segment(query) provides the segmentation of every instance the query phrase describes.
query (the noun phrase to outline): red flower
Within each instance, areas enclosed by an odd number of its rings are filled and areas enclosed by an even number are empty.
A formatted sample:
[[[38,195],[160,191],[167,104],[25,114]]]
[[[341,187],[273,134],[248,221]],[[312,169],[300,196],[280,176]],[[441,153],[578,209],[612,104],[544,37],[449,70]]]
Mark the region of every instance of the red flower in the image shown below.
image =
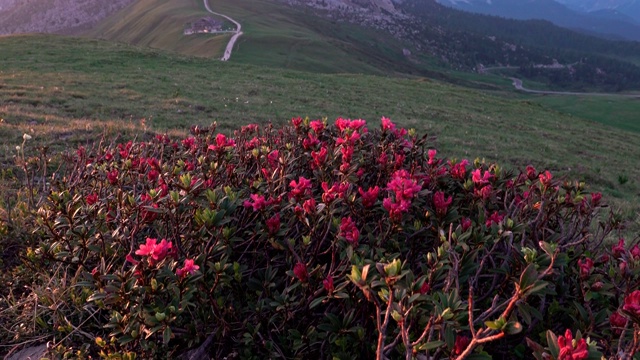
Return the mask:
[[[500,215],[497,211],[495,211],[487,218],[486,222],[486,226],[490,228],[493,223],[498,224],[504,219],[504,215]]]
[[[535,179],[537,174],[536,170],[533,166],[529,165],[526,167],[526,171],[527,177],[529,180],[533,180]]]
[[[315,214],[316,208],[316,202],[314,198],[310,198],[303,203],[303,206],[304,212],[311,215],[311,214]]]
[[[452,202],[452,197],[450,196],[446,199],[444,192],[440,191],[437,191],[434,195],[433,202],[434,200],[434,205],[436,209],[436,213],[440,216],[442,216],[446,215],[449,206]]]
[[[244,201],[243,205],[246,208],[252,207],[254,211],[258,211],[263,209],[265,208],[267,204],[264,196],[257,194],[251,194],[250,197],[253,202],[252,202],[248,200]]]
[[[467,218],[463,218],[461,221],[462,231],[465,232],[471,227],[472,223],[471,219]]]
[[[294,266],[294,267],[293,271],[295,276],[303,283],[307,281],[308,277],[307,269],[305,264],[300,262]]]
[[[208,149],[213,151],[217,151],[219,152],[225,150],[225,148],[230,147],[235,147],[235,141],[232,139],[228,139],[225,134],[219,133],[216,136],[215,141],[216,143],[208,146]]]
[[[472,178],[473,182],[477,185],[483,185],[488,183],[492,178],[492,174],[488,171],[484,171],[484,173],[482,169],[477,169],[472,172]]]
[[[560,348],[560,352],[557,360],[582,360],[588,358],[588,348],[585,340],[581,339],[574,344],[573,343],[573,336],[571,330],[567,329],[564,336],[558,336],[558,345]]]
[[[362,203],[364,207],[372,207],[374,206],[378,196],[380,188],[377,186],[373,187],[371,187],[366,191],[364,191],[360,186],[358,190],[362,198]]]
[[[636,317],[640,317],[640,290],[636,290],[628,295],[624,300],[623,310],[630,313]]]
[[[149,181],[153,181],[157,180],[159,176],[159,172],[157,170],[153,169],[147,173],[147,177]]]
[[[430,286],[428,282],[426,280],[421,287],[419,291],[422,296],[430,291]]]
[[[303,120],[301,117],[297,117],[299,118],[292,118],[291,122],[297,130],[301,124],[302,124]]]
[[[587,278],[590,274],[594,264],[593,260],[587,257],[583,263],[582,259],[578,260],[578,265],[580,270],[580,274],[582,278]]]
[[[551,185],[552,178],[552,174],[547,170],[545,172],[539,175],[539,179],[541,183],[544,187],[547,187]]]
[[[461,162],[451,166],[450,173],[451,175],[454,179],[463,180],[466,178],[466,167],[468,164],[468,160],[465,159],[461,161]]]
[[[269,235],[276,235],[279,230],[281,225],[279,212],[272,217],[270,219],[266,220],[266,224]]]
[[[330,276],[327,277],[327,278],[323,280],[323,286],[325,290],[329,293],[332,293],[334,290],[334,285],[333,278]]]
[[[172,250],[172,244],[171,242],[167,242],[166,239],[162,239],[160,243],[155,246],[152,252],[151,256],[154,261],[159,262],[163,260]]]
[[[155,248],[157,243],[157,239],[151,238],[147,238],[145,244],[141,244],[139,248],[135,253],[137,255],[143,256],[147,256],[152,254]]]
[[[309,132],[308,137],[303,140],[303,148],[306,150],[308,150],[315,147],[316,146],[321,142],[319,140],[314,134],[310,133]]]
[[[139,264],[139,261],[135,260],[131,254],[127,254],[125,258],[125,260],[135,265]]]
[[[454,347],[453,351],[454,355],[461,355],[471,342],[471,339],[465,336],[456,336]]]
[[[315,168],[321,167],[325,162],[326,161],[328,152],[326,147],[323,146],[320,150],[319,152],[312,151],[311,153],[313,160],[312,167]]]
[[[381,122],[381,126],[384,133],[385,130],[389,130],[391,131],[395,130],[396,125],[388,118],[384,117],[382,117]]]
[[[613,329],[614,333],[618,334],[619,335],[625,327],[627,323],[627,319],[617,311],[611,314],[609,318],[610,324]]]
[[[107,178],[109,182],[111,185],[115,185],[117,183],[119,174],[117,169],[115,169],[107,173]]]
[[[337,198],[344,198],[345,194],[349,188],[349,183],[343,183],[341,184],[335,183],[330,188],[327,182],[322,182],[321,186],[324,192],[322,196],[322,201],[326,203],[330,203]]]
[[[318,134],[324,130],[325,126],[324,122],[321,120],[313,120],[315,121],[311,121],[309,125],[313,129],[316,134]]]
[[[199,266],[194,264],[194,260],[192,259],[185,259],[184,264],[185,265],[181,268],[177,269],[176,274],[177,276],[181,277],[181,278],[186,276],[187,275],[191,275],[200,268],[199,267]]]
[[[640,247],[637,243],[634,247],[631,248],[630,252],[634,260],[640,259]]]
[[[433,165],[437,163],[435,157],[437,153],[437,150],[433,149],[429,149],[428,152],[428,163],[429,165]]]
[[[94,193],[90,194],[85,197],[85,200],[88,205],[92,205],[96,203],[98,200],[98,195]]]
[[[591,203],[593,207],[598,206],[601,200],[602,196],[602,194],[598,192],[591,194]]]
[[[622,238],[620,238],[618,244],[613,246],[612,249],[613,256],[616,258],[618,258],[620,257],[626,252],[625,247],[624,239]]]
[[[195,148],[196,144],[195,143],[195,138],[193,137],[189,137],[183,140],[182,141],[183,146],[188,149],[192,149]]]
[[[292,188],[289,193],[289,198],[295,198],[299,200],[305,195],[310,192],[311,186],[311,181],[301,176],[298,181],[292,180],[289,185]]]
[[[394,173],[391,181],[387,185],[387,189],[395,193],[396,201],[400,201],[405,200],[409,201],[420,191],[422,187],[416,183],[416,181],[412,180],[409,174],[406,170],[399,170]]]
[[[359,232],[354,221],[349,217],[343,217],[341,221],[340,230],[340,236],[344,237],[351,245],[356,246],[358,245]]]

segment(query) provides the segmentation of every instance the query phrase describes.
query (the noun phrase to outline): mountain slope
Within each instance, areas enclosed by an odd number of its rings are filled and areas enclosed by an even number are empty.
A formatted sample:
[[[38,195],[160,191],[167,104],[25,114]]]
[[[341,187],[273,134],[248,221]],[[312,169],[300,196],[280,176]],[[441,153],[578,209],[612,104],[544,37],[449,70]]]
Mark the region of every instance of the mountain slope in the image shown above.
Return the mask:
[[[37,32],[42,33],[77,33],[93,26],[101,20],[130,4],[136,0],[112,0],[106,1],[96,0],[4,0],[0,2],[0,34],[27,33]]]
[[[453,7],[461,10],[522,20],[535,19],[541,19],[550,21],[555,24],[569,29],[580,29],[592,34],[596,33],[606,36],[615,36],[630,40],[640,41],[640,25],[630,21],[624,21],[622,16],[613,18],[574,11],[554,0],[494,0],[490,1],[478,0],[459,1],[451,0],[438,0],[442,4]],[[630,15],[632,13],[625,13],[621,11],[621,13]]]

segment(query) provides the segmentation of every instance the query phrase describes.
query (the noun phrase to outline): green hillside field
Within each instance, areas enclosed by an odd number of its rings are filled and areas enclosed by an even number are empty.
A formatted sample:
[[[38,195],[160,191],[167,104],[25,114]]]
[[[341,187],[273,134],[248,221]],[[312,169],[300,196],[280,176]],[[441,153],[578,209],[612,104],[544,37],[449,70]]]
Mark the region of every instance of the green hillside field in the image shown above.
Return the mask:
[[[381,116],[388,116],[401,125],[431,135],[433,145],[446,157],[484,158],[514,168],[522,168],[528,164],[551,169],[556,175],[587,181],[591,190],[602,191],[612,204],[637,225],[640,200],[640,171],[637,161],[640,157],[640,132],[635,131],[631,116],[626,124],[598,122],[585,116],[570,116],[525,98],[506,98],[421,77],[407,78],[350,74],[317,74],[182,56],[166,52],[95,40],[54,36],[30,35],[0,38],[0,55],[3,66],[0,76],[0,148],[2,167],[8,169],[13,164],[17,146],[22,144],[24,132],[34,136],[26,145],[25,153],[34,155],[43,144],[56,151],[70,150],[79,145],[89,145],[104,135],[130,137],[156,132],[166,132],[178,136],[185,135],[191,125],[207,125],[216,121],[222,131],[228,132],[248,123],[284,123],[294,116],[326,117],[331,121],[339,116],[365,119],[376,127]]]

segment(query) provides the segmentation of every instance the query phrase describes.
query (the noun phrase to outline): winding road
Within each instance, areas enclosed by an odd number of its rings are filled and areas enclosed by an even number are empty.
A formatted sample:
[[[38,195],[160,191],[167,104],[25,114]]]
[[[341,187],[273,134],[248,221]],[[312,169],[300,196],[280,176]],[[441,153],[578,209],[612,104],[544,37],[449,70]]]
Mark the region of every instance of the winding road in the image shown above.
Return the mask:
[[[640,94],[628,94],[606,93],[596,93],[574,92],[545,91],[543,90],[534,90],[523,87],[523,82],[521,79],[510,77],[516,90],[522,91],[527,93],[547,95],[561,95],[584,96],[612,96],[621,97],[636,98],[640,98]]]
[[[226,47],[223,57],[222,56],[221,61],[228,61],[232,54],[233,48],[237,39],[244,33],[241,31],[242,27],[241,24],[235,20],[228,16],[223,14],[217,13],[211,10],[209,6],[208,0],[203,0],[205,8],[209,12],[213,14],[224,18],[235,24],[237,28]]]

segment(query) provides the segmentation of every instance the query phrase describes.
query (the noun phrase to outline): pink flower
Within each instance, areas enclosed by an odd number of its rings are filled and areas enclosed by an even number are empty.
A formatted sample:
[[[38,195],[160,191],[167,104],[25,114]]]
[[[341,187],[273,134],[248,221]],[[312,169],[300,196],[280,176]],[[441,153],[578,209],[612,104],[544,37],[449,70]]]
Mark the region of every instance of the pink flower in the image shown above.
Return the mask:
[[[364,191],[360,186],[358,190],[358,191],[362,197],[362,202],[363,206],[367,208],[372,207],[374,206],[378,196],[380,188],[377,186],[373,187],[371,187],[366,191]]]
[[[301,176],[298,181],[292,180],[289,185],[291,189],[289,193],[289,198],[295,198],[298,200],[302,199],[302,197],[309,193],[311,189],[311,181]]]
[[[492,186],[487,184],[481,188],[475,188],[474,193],[475,196],[484,200],[486,200],[490,198],[493,190]]]
[[[640,247],[637,243],[634,247],[631,248],[630,252],[634,260],[640,259]]]
[[[327,276],[327,278],[323,280],[323,286],[326,291],[331,294],[334,290],[334,284],[333,279],[331,276]]]
[[[159,172],[157,170],[153,169],[151,169],[147,174],[147,178],[149,181],[153,181],[157,180],[159,176]]]
[[[115,169],[107,173],[107,178],[109,182],[111,185],[115,185],[117,183],[119,174],[117,169]]]
[[[98,195],[95,193],[94,193],[87,195],[85,198],[86,203],[89,205],[94,205],[98,200]]]
[[[618,334],[619,335],[625,327],[627,323],[627,319],[617,311],[611,314],[609,318],[610,324],[613,329],[614,333]]]
[[[214,151],[219,152],[223,151],[228,147],[235,147],[235,141],[232,139],[228,139],[225,134],[219,133],[216,136],[215,140],[215,144],[208,145],[208,149]]]
[[[497,211],[494,211],[486,220],[486,226],[491,228],[492,224],[498,224],[504,219],[504,215],[499,214]]]
[[[141,244],[139,248],[135,253],[136,255],[145,256],[151,255],[156,247],[157,239],[153,238],[147,238],[145,244]]]
[[[330,188],[327,182],[322,182],[321,186],[324,192],[322,196],[322,201],[326,203],[330,203],[337,198],[344,198],[345,194],[349,189],[349,183],[335,183]]]
[[[320,150],[319,152],[311,151],[311,155],[313,159],[312,167],[315,168],[321,167],[325,162],[326,161],[328,152],[326,147],[323,146]]]
[[[184,264],[182,268],[177,269],[176,274],[178,276],[182,278],[186,276],[187,275],[191,275],[200,268],[199,267],[199,266],[194,264],[194,260],[192,259],[185,259]]]
[[[296,117],[298,118],[292,118],[291,121],[295,128],[298,129],[302,123],[303,121],[304,120],[300,117]]]
[[[428,282],[426,280],[421,287],[419,291],[422,296],[430,291],[430,286]]]
[[[454,347],[453,351],[454,355],[461,355],[471,342],[471,339],[465,336],[456,336]]]
[[[266,220],[266,224],[269,235],[275,235],[280,229],[281,224],[280,220],[280,216],[278,212],[277,214]]]
[[[321,120],[313,120],[315,121],[311,121],[309,125],[313,129],[316,134],[318,134],[324,130],[325,126],[324,122]]]
[[[624,300],[623,310],[631,314],[636,317],[640,317],[640,290],[636,290],[628,295]]]
[[[308,276],[308,274],[306,266],[304,263],[298,262],[294,267],[293,271],[295,276],[302,282],[307,282]]]
[[[166,239],[162,239],[160,243],[158,244],[153,248],[151,256],[154,261],[159,262],[163,260],[172,250],[172,244],[171,242],[167,242]]]
[[[454,179],[463,180],[466,178],[466,166],[468,165],[468,161],[465,159],[461,161],[461,162],[451,166],[450,173],[451,175]]]
[[[309,133],[307,139],[306,137],[303,141],[303,149],[308,150],[317,146],[320,142],[318,138],[313,134]]]
[[[423,188],[416,183],[416,181],[412,180],[409,174],[406,170],[398,170],[393,174],[392,179],[387,185],[387,189],[392,191],[395,193],[396,201],[406,200],[410,200]]]
[[[488,184],[492,177],[491,173],[488,171],[484,171],[481,169],[477,169],[472,172],[472,178],[473,182],[477,185],[483,185]]]
[[[437,154],[437,150],[433,149],[429,149],[428,152],[428,163],[429,165],[433,165],[437,163],[436,159],[435,158]]]
[[[471,219],[467,218],[463,218],[461,221],[462,231],[465,232],[471,227],[472,223]]]
[[[541,183],[544,187],[548,187],[551,185],[552,179],[552,175],[547,169],[545,172],[539,175],[539,179]]]
[[[278,166],[279,162],[279,151],[277,150],[272,150],[267,156],[267,160],[271,168],[275,168]]]
[[[125,258],[125,260],[135,265],[139,264],[139,261],[135,260],[131,254],[127,254]]]
[[[313,214],[315,214],[316,210],[316,202],[314,198],[310,198],[303,203],[303,206],[304,212],[310,215]]]
[[[581,339],[575,343],[575,347],[573,341],[573,336],[571,330],[567,329],[564,336],[558,336],[558,345],[560,348],[560,352],[557,360],[585,360],[588,356],[588,348],[585,340]]]
[[[537,172],[535,168],[531,165],[528,165],[526,168],[526,173],[527,177],[529,180],[533,180],[536,178]]]
[[[580,274],[582,278],[587,278],[590,274],[592,270],[594,263],[592,259],[588,258],[587,257],[583,263],[582,259],[578,260],[578,265],[580,270]]]
[[[624,239],[622,238],[620,238],[618,244],[613,246],[612,249],[613,256],[616,258],[619,258],[626,252],[625,247]]]
[[[340,231],[339,235],[345,238],[347,242],[354,246],[358,245],[359,232],[354,221],[349,217],[343,217],[341,221]]]
[[[251,194],[250,197],[253,202],[252,202],[248,200],[244,201],[243,205],[246,208],[252,207],[254,211],[259,211],[265,208],[267,204],[266,205],[265,197],[261,195],[257,194]]]
[[[381,121],[381,125],[383,132],[387,130],[391,131],[395,130],[396,125],[388,118],[384,117],[382,117]]]
[[[452,202],[452,197],[450,196],[446,199],[444,192],[440,191],[437,191],[434,195],[433,202],[434,200],[434,207],[435,205],[437,215],[442,217],[442,216],[446,215],[449,206]]]

